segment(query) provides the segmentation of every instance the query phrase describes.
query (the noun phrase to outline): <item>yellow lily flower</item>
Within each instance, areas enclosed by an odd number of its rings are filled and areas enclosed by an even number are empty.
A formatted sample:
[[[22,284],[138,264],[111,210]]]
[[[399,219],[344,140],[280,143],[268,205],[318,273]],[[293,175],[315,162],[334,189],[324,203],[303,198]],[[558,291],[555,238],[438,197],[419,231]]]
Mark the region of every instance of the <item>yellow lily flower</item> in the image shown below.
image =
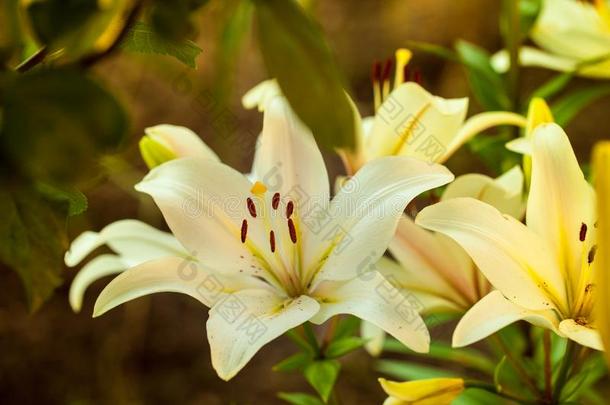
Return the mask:
[[[416,223],[424,227],[444,234],[452,238],[465,249],[496,290],[487,295],[467,312],[457,326],[453,336],[453,346],[464,346],[477,341],[518,320],[523,320],[552,330],[559,335],[598,350],[602,348],[593,311],[595,294],[594,281],[595,270],[599,268],[596,258],[597,249],[595,195],[593,189],[585,180],[567,136],[557,124],[543,124],[534,131],[532,146],[532,174],[530,192],[527,204],[526,225],[502,213],[489,204],[470,198],[451,199],[426,208],[417,216]]]
[[[610,141],[604,141],[595,146],[593,160],[597,196],[598,216],[598,224],[597,231],[598,247],[599,251],[596,258],[598,269],[596,280],[599,298],[596,304],[598,323],[601,337],[605,348],[610,347],[610,261],[609,252],[610,254]],[[610,351],[606,350],[606,360],[610,365]]]
[[[576,0],[544,0],[539,16],[530,33],[530,37],[541,49],[526,46],[521,48],[519,58],[521,66],[536,66],[566,72],[576,71],[578,75],[594,78],[606,78],[610,77],[610,43],[610,15],[606,0],[596,0],[592,2]],[[507,71],[510,64],[508,54],[505,50],[495,54],[492,58],[492,64],[496,70],[503,72]],[[600,62],[592,62],[599,58]]]
[[[379,377],[379,382],[384,390],[389,396],[384,403],[384,405],[448,405],[464,391],[464,380],[460,378],[438,378],[401,382],[389,381]]]
[[[423,314],[446,312],[464,313],[492,290],[491,285],[465,251],[451,239],[440,233],[435,233],[417,226],[409,216],[402,215],[394,238],[389,246],[389,250],[396,261],[384,257],[376,265],[377,270],[400,291],[418,303]],[[466,197],[476,198],[495,207],[503,213],[518,219],[522,218],[524,212],[523,191],[523,174],[518,166],[515,167],[496,179],[478,174],[469,174],[457,177],[454,182],[450,183],[441,197],[441,201]],[[385,332],[363,321],[361,328],[361,335],[369,340],[365,347],[370,354],[376,356],[380,354],[385,340]]]
[[[374,116],[361,118],[353,102],[356,125],[356,151],[339,151],[349,176],[369,161],[382,156],[410,156],[432,163],[443,163],[461,146],[475,135],[494,126],[503,125],[526,126],[526,119],[520,115],[509,112],[486,112],[470,117],[467,121],[468,98],[445,99],[431,94],[415,81],[410,81],[405,72],[412,53],[405,49],[398,49],[396,53],[396,66],[392,89],[390,77],[391,61],[387,62],[383,69],[378,65],[373,71],[373,90],[376,112]],[[268,80],[251,89],[241,100],[246,108],[258,107],[261,111],[268,98],[282,93],[275,80]]]
[[[161,210],[173,234],[191,257],[188,261],[181,255],[172,255],[144,262],[121,273],[102,292],[95,303],[94,316],[98,316],[127,301],[156,292],[180,292],[191,296],[210,308],[207,330],[213,366],[221,378],[229,380],[266,344],[288,330],[308,321],[319,324],[338,314],[351,314],[375,324],[415,351],[426,352],[429,346],[429,335],[422,320],[400,293],[377,272],[357,273],[358,265],[366,258],[379,259],[394,234],[397,222],[406,204],[419,193],[450,182],[454,177],[446,168],[406,157],[392,157],[376,160],[357,172],[351,180],[355,188],[343,189],[331,201],[328,178],[324,162],[311,133],[298,119],[282,97],[273,97],[265,108],[264,121],[251,176],[246,176],[215,160],[190,157],[171,160],[156,167],[136,186],[137,190],[151,195]]]

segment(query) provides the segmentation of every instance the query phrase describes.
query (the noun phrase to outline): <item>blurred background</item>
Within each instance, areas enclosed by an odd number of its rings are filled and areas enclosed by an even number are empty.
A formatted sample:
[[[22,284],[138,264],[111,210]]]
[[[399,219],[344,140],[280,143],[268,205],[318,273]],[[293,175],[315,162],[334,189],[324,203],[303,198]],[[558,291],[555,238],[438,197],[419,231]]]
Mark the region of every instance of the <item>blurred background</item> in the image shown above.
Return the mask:
[[[212,370],[205,332],[207,309],[187,296],[164,293],[130,302],[97,319],[90,318],[95,298],[110,278],[95,283],[88,291],[82,311],[75,315],[68,304],[68,287],[78,269],[65,269],[64,282],[49,302],[33,315],[27,310],[18,276],[2,267],[0,283],[0,403],[97,404],[183,403],[192,404],[268,404],[283,403],[275,397],[278,391],[309,391],[307,384],[299,375],[271,373],[272,366],[297,350],[285,337],[265,346],[231,382],[222,382]],[[249,34],[231,72],[223,70],[216,62],[220,50],[217,45],[224,26],[220,0],[210,2],[196,20],[196,42],[203,50],[195,71],[169,58],[118,52],[93,67],[97,77],[120,99],[130,118],[130,134],[119,153],[104,158],[104,175],[91,180],[84,191],[90,203],[86,213],[67,220],[70,241],[84,230],[98,230],[115,220],[134,217],[166,230],[161,215],[148,196],[137,195],[132,186],[147,172],[136,146],[146,127],[164,123],[187,126],[199,134],[226,163],[243,171],[249,170],[255,139],[262,126],[262,114],[242,109],[240,98],[250,88],[267,77],[259,51]],[[392,56],[396,48],[406,46],[408,40],[420,40],[450,47],[458,39],[465,39],[493,52],[503,47],[498,27],[500,1],[478,0],[383,0],[328,0],[315,2],[312,12],[321,25],[363,116],[372,113],[371,64]],[[361,350],[347,357],[336,389],[345,404],[381,403],[385,397],[375,378],[374,361]],[[469,88],[461,66],[417,51],[411,64],[422,72],[423,84],[432,93],[445,97],[467,97]],[[607,98],[580,112],[567,129],[580,159],[587,160],[594,140],[610,136],[610,121],[606,120],[610,102]],[[456,174],[474,171],[489,173],[485,165],[465,147],[447,163]],[[522,90],[531,89],[553,75],[547,71],[526,68],[522,77]],[[331,153],[326,153],[330,175],[341,174],[340,161]],[[217,100],[216,88],[222,79],[230,82],[226,100]],[[481,110],[471,98],[470,114]]]

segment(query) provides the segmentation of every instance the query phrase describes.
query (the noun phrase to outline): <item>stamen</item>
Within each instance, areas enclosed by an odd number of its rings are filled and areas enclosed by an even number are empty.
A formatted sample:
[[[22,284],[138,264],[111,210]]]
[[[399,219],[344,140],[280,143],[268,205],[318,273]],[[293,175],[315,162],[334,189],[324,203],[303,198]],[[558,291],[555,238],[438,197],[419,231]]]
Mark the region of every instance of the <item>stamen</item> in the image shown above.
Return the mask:
[[[399,85],[408,80],[408,76],[404,75],[406,66],[407,66],[411,58],[412,54],[409,50],[404,48],[401,48],[395,51],[396,66],[395,73],[394,88],[398,87]]]
[[[278,208],[280,200],[280,195],[279,193],[275,193],[272,198],[272,207],[275,211]]]
[[[271,231],[270,232],[270,244],[271,252],[275,252],[275,235],[273,230]]]
[[[377,111],[381,104],[381,92],[380,88],[381,74],[381,63],[376,60],[372,66],[371,78],[373,86],[375,111]]]
[[[256,207],[253,201],[249,196],[247,199],[247,207],[250,214],[253,218],[257,218]]]
[[[289,218],[288,221],[288,226],[290,237],[292,242],[295,243],[297,242],[297,238],[296,231],[292,218]]]
[[[583,224],[582,222],[579,234],[579,239],[581,242],[585,241],[587,232],[587,226],[584,222]]]
[[[588,264],[590,264],[594,261],[597,249],[597,245],[593,245],[588,254]]]
[[[241,242],[244,243],[245,243],[247,234],[248,224],[246,219],[245,218],[242,222],[241,231]]]
[[[286,208],[286,217],[289,218],[290,218],[293,213],[294,209],[294,203],[291,201],[289,201]]]
[[[382,94],[383,100],[387,99],[389,95],[390,91],[390,74],[393,64],[392,59],[387,59],[385,63],[382,75],[382,83],[383,81]]]

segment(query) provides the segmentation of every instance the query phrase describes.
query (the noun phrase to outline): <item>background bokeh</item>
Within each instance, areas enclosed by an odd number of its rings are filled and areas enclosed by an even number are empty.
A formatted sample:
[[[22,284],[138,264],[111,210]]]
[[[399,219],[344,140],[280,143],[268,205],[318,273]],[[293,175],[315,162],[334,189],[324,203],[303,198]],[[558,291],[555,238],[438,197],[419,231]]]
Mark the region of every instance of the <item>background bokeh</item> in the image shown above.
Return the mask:
[[[158,404],[172,403],[207,404],[272,404],[281,402],[274,395],[279,391],[309,391],[300,375],[271,373],[271,366],[295,351],[292,343],[283,337],[264,347],[238,376],[229,382],[222,382],[212,370],[205,333],[206,309],[189,297],[172,294],[161,294],[126,304],[97,319],[90,317],[95,298],[108,279],[96,283],[88,292],[82,312],[74,315],[68,304],[68,286],[78,269],[65,269],[65,283],[45,306],[35,314],[29,314],[22,298],[22,289],[14,273],[2,268],[0,277],[0,403],[97,404]],[[243,171],[247,170],[251,162],[255,138],[261,127],[262,117],[257,111],[245,111],[239,100],[245,91],[266,77],[259,52],[252,39],[246,40],[234,72],[220,72],[215,63],[219,32],[217,0],[210,3],[198,19],[197,42],[204,50],[194,71],[168,58],[118,53],[95,67],[96,73],[121,99],[131,116],[131,133],[121,153],[104,159],[105,177],[91,180],[88,188],[89,208],[85,215],[70,219],[66,225],[72,238],[86,229],[98,230],[108,223],[125,218],[138,218],[164,229],[162,218],[150,199],[135,193],[133,186],[145,172],[136,144],[145,128],[163,122],[191,127],[229,164]],[[392,56],[395,49],[405,45],[407,40],[421,40],[449,46],[461,37],[492,51],[499,49],[502,43],[498,30],[500,1],[478,0],[326,0],[316,2],[313,12],[320,23],[361,111],[367,114],[372,113],[372,95],[369,76],[371,63]],[[376,381],[373,360],[361,350],[347,358],[338,385],[338,394],[346,404],[382,403],[384,396]],[[422,72],[424,86],[434,93],[446,97],[461,97],[468,94],[468,86],[461,66],[417,52],[411,63]],[[602,100],[580,113],[567,130],[580,158],[587,159],[594,140],[609,135],[610,125],[607,116],[610,100]],[[454,172],[485,171],[485,166],[465,148],[447,163]],[[212,90],[216,81],[227,77],[234,79],[228,103],[219,106]],[[532,88],[551,76],[550,72],[528,68],[523,74],[522,89]],[[330,153],[326,153],[330,174],[339,174],[341,169],[338,159]],[[478,111],[477,103],[471,101],[471,113]]]

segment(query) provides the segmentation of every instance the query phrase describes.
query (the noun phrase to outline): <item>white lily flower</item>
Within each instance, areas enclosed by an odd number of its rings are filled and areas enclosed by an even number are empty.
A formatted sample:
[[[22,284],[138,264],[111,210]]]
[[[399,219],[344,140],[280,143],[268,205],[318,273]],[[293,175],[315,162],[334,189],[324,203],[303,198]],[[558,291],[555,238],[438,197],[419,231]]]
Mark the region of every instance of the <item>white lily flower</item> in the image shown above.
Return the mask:
[[[491,285],[465,251],[455,242],[443,234],[429,231],[420,227],[407,215],[403,215],[399,223],[395,236],[390,244],[389,249],[396,261],[384,257],[377,264],[377,268],[392,284],[413,301],[417,302],[421,313],[431,314],[445,312],[464,313],[492,290]],[[515,167],[496,179],[478,174],[469,174],[457,177],[455,181],[449,184],[440,200],[445,201],[456,198],[471,197],[487,203],[495,207],[503,213],[519,219],[524,214],[523,191],[524,178],[519,165]],[[370,354],[377,356],[381,353],[386,334],[378,328],[363,322],[360,334],[369,340],[366,347]]]
[[[360,272],[367,261],[380,259],[393,235],[405,205],[419,193],[450,182],[454,176],[445,168],[404,157],[378,159],[365,166],[350,180],[353,187],[342,189],[330,202],[328,177],[322,157],[311,134],[292,112],[283,98],[277,97],[270,100],[265,109],[263,128],[253,166],[254,182],[226,165],[210,159],[186,158],[173,160],[154,168],[136,188],[152,196],[162,212],[172,232],[193,258],[190,262],[179,256],[149,261],[125,271],[113,280],[100,295],[95,305],[94,316],[98,316],[122,303],[153,292],[182,292],[211,307],[207,327],[213,366],[221,378],[229,380],[248,362],[263,345],[304,322],[322,323],[336,314],[351,314],[374,323],[415,351],[428,351],[429,336],[423,321],[402,295],[377,272]]]
[[[520,49],[519,61],[521,65],[542,67],[558,71],[569,72],[575,71],[579,75],[594,78],[606,78],[610,77],[610,40],[610,14],[605,0],[596,0],[592,3],[578,0],[544,0],[541,11],[530,33],[530,37],[541,49],[526,46]],[[504,72],[510,68],[509,53],[505,50],[495,54],[492,58],[492,64],[497,71]]]
[[[468,98],[447,99],[432,95],[419,84],[409,79],[406,67],[411,57],[411,52],[406,49],[398,49],[396,53],[396,65],[394,81],[394,88],[390,90],[390,78],[391,60],[382,70],[380,65],[376,65],[373,76],[373,84],[376,114],[371,117],[361,117],[353,102],[356,124],[356,151],[339,151],[343,159],[348,174],[352,174],[369,161],[382,156],[410,156],[432,163],[443,163],[461,146],[477,134],[495,126],[504,125],[526,126],[526,120],[523,116],[510,112],[486,112],[475,115],[466,120],[468,105]],[[268,98],[282,93],[275,80],[267,80],[257,85],[244,96],[241,103],[247,108],[258,107],[261,112]]]
[[[93,259],[82,268],[72,282],[69,294],[69,300],[73,311],[77,312],[81,310],[83,298],[86,290],[92,283],[104,277],[120,273],[129,268],[147,261],[167,256],[176,256],[188,258],[188,254],[171,233],[163,232],[140,221],[130,219],[117,221],[107,226],[98,233],[89,231],[83,233],[73,241],[64,259],[67,266],[72,267],[77,265],[93,251],[103,245],[107,245],[116,254],[104,254]],[[192,131],[185,127],[166,124],[145,128],[145,134],[140,143],[141,156],[151,168],[171,159],[191,156],[219,161],[218,156]]]
[[[525,225],[488,204],[471,198],[459,198],[445,201],[426,208],[417,216],[416,223],[426,228],[443,233],[458,242],[468,253],[496,290],[487,295],[466,313],[457,326],[453,336],[453,345],[459,347],[475,342],[518,320],[523,320],[552,330],[559,335],[595,349],[602,349],[593,314],[596,241],[596,224],[595,193],[584,178],[566,134],[555,124],[542,124],[534,131],[531,160],[532,173]]]

